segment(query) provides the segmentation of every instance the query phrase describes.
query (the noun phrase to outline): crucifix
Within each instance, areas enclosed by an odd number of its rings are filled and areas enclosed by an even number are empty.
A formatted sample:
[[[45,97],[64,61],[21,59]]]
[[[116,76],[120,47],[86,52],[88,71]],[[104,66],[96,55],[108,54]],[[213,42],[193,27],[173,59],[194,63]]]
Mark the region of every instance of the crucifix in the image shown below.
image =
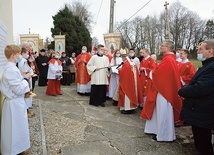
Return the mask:
[[[169,3],[168,4],[166,0],[164,6],[166,10],[166,13],[167,23],[167,27],[168,31],[167,29],[168,33],[168,39],[170,39],[170,24],[168,10],[167,5],[168,7]]]

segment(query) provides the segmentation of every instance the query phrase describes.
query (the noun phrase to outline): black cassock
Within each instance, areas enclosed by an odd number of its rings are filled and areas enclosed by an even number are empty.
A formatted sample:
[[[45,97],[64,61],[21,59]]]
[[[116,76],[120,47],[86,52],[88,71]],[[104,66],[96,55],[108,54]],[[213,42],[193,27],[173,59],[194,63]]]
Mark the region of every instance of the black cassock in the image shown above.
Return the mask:
[[[38,86],[46,86],[47,84],[47,77],[48,67],[49,57],[45,56],[39,55],[36,59],[37,66],[39,71],[39,75]],[[44,63],[48,64],[45,66],[41,65]]]
[[[104,103],[106,100],[106,85],[91,85],[90,101],[89,102],[90,105],[98,106],[104,104]],[[100,93],[97,93],[98,92]]]
[[[69,57],[61,57],[60,60],[62,63],[63,70],[62,75],[61,84],[64,85],[70,85],[71,83],[71,76],[70,69],[71,61]],[[66,63],[63,63],[64,62]]]

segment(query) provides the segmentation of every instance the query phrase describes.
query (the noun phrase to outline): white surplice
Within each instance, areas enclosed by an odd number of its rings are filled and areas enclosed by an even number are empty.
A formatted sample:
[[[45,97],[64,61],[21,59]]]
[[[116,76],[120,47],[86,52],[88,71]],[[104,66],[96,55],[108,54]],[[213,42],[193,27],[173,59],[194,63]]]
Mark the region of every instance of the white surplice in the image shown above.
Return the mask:
[[[22,59],[18,64],[18,67],[22,75],[26,73],[27,72],[28,72],[32,75],[31,76],[34,74],[33,70],[28,64],[27,60],[23,58]],[[26,105],[26,109],[29,109],[27,108],[32,107],[32,100],[33,102],[32,98],[25,98]],[[32,78],[30,78],[29,81],[29,86],[31,90],[32,88]],[[24,76],[23,77],[24,79]]]
[[[139,58],[135,57],[136,58],[132,59],[135,64],[136,65],[138,70],[139,70],[140,66],[140,62]]]
[[[153,112],[152,119],[151,120],[147,120],[146,123],[144,132],[147,133],[152,134],[156,134],[157,141],[172,141],[176,139],[175,133],[174,120],[173,108],[169,102],[159,93],[157,95],[156,103],[156,107],[155,107]]]
[[[108,71],[109,61],[108,57],[104,56],[106,55],[101,56],[96,55],[92,56],[87,65],[87,70],[89,74],[90,76],[91,74],[91,85],[107,85],[109,84],[107,76],[108,76]],[[98,66],[100,69],[101,70],[95,71],[95,70]]]
[[[56,75],[58,75],[62,76],[62,71],[62,65],[59,65],[57,61],[57,59],[54,63],[53,65],[53,63],[49,63],[49,66],[47,75],[47,79],[56,79]],[[60,70],[61,72],[59,73],[57,73],[57,70]]]
[[[118,71],[116,68],[114,72],[114,68],[112,68],[111,73],[110,81],[109,86],[109,97],[112,98],[113,98],[115,92],[118,85],[119,79],[119,77],[118,72],[115,71]],[[110,65],[113,66],[117,65],[117,66],[121,64],[122,62],[122,58],[120,57],[116,57],[114,60],[114,57],[111,61]]]
[[[29,134],[28,121],[26,108],[25,103],[24,96],[26,92],[29,92],[29,86],[27,81],[23,79],[23,77],[20,72],[15,63],[9,62],[6,66],[4,71],[3,72],[2,80],[0,85],[0,89],[3,94],[5,97],[4,103],[3,103],[1,131],[1,151],[2,155],[15,155],[24,151],[29,148],[30,148],[30,141]]]

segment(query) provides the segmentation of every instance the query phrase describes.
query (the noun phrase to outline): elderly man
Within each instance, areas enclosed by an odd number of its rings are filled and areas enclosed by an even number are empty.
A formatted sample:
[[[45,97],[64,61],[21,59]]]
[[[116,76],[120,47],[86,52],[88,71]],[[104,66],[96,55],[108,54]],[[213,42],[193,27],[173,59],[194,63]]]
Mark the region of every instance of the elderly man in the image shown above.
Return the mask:
[[[213,155],[213,149],[211,141],[211,130],[214,130],[214,73],[214,43],[213,39],[208,41],[203,41],[201,45],[198,50],[198,60],[202,61],[202,67],[198,69],[198,70],[191,80],[189,84],[178,91],[178,94],[184,98],[184,101],[180,116],[181,120],[191,125],[192,125],[192,131],[193,133],[195,146],[200,155]]]
[[[90,94],[91,89],[90,80],[90,76],[87,71],[87,67],[86,67],[91,57],[91,55],[87,52],[87,48],[88,47],[84,46],[82,48],[81,54],[78,55],[76,59],[74,64],[76,69],[77,79],[76,77],[77,87],[77,93],[81,95],[86,95]]]
[[[126,51],[122,49],[120,51],[122,58],[123,62],[123,66],[119,69],[119,94],[118,107],[120,107],[120,110],[122,114],[129,114],[133,113],[136,108],[137,108],[139,103],[142,103],[142,97],[140,94],[141,90],[140,92],[141,87],[139,84],[139,77],[138,70],[136,65],[127,55]]]
[[[153,116],[146,121],[145,129],[145,133],[157,135],[153,137],[154,140],[159,141],[173,141],[176,139],[175,132],[174,123],[179,121],[179,116],[182,104],[182,101],[177,94],[177,92],[181,87],[179,70],[176,62],[174,53],[172,52],[174,48],[174,44],[171,40],[167,40],[162,43],[161,47],[161,51],[163,55],[162,61],[160,63],[153,71],[150,76],[152,80],[155,89],[154,92],[156,90],[156,95],[154,95],[155,93],[151,93],[153,94],[155,99],[156,105],[155,103],[154,109],[150,110],[151,116]],[[154,99],[151,100],[154,101]],[[144,118],[147,119],[149,118]]]

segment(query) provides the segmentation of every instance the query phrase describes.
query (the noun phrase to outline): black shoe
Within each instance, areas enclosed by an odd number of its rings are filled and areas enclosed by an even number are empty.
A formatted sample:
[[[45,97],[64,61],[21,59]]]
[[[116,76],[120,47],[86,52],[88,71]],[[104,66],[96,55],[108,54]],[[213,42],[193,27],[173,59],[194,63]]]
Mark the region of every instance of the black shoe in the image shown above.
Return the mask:
[[[106,100],[109,100],[112,99],[107,96],[106,97]]]
[[[90,93],[85,93],[85,96],[90,96]]]
[[[103,106],[101,107],[105,107],[105,104],[103,103],[99,105]]]
[[[155,136],[156,138],[157,135],[153,133],[145,133],[146,135]]]
[[[98,107],[98,105],[90,104],[90,103],[88,104],[94,106]]]
[[[86,93],[82,93],[78,92],[76,93],[82,96],[86,95],[84,94]]]
[[[156,135],[151,138],[155,141],[157,141]]]
[[[112,105],[115,106],[119,105],[118,104],[118,102],[114,100],[113,101]]]
[[[152,140],[159,142],[172,143],[174,141],[158,141],[156,136],[154,136],[153,135]]]
[[[126,111],[124,110],[119,111],[122,113],[120,114],[132,114],[133,112],[133,110],[128,110]]]

